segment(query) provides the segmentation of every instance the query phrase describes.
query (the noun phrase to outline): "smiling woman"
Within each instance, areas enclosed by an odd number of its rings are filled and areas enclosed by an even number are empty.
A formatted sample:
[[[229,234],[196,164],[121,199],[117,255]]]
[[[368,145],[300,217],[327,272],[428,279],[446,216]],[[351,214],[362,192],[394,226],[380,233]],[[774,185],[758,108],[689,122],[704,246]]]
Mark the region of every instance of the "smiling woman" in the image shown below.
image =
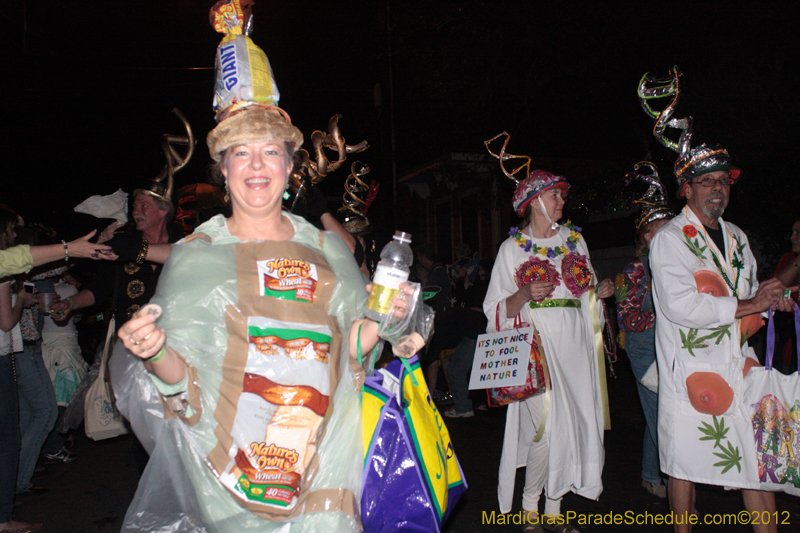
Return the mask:
[[[208,136],[208,147],[215,162],[216,177],[225,188],[232,209],[229,218],[220,215],[199,226],[184,242],[174,245],[152,302],[160,307],[144,308],[119,330],[119,337],[133,358],[122,356],[112,363],[112,377],[121,408],[142,441],[159,440],[128,516],[146,516],[152,524],[167,525],[176,512],[145,496],[148,486],[164,484],[164,477],[190,476],[203,525],[216,531],[278,531],[287,520],[304,522],[299,531],[358,531],[357,505],[363,461],[359,392],[364,373],[361,354],[368,354],[378,341],[378,323],[362,318],[367,298],[365,281],[344,242],[333,233],[321,232],[303,219],[282,210],[282,197],[293,168],[292,156],[303,137],[282,109],[252,102],[229,113]],[[166,415],[154,422],[147,415],[163,406],[140,401],[141,390],[131,389],[131,373],[139,373],[141,383],[153,381],[164,399],[180,398],[179,402],[169,401]],[[178,422],[170,432],[154,431],[146,426],[166,419]],[[186,438],[194,452],[176,462],[173,454]],[[404,315],[405,301],[397,297],[395,315]],[[128,521],[126,530],[142,531],[140,523]]]
[[[288,143],[277,141],[261,141],[234,146],[226,150],[220,169],[221,173],[225,180],[225,188],[229,195],[233,210],[233,215],[228,222],[234,232],[248,232],[252,222],[263,223],[265,218],[280,220],[283,195],[288,186],[288,178],[293,168],[291,146],[287,147]],[[278,229],[288,230],[289,228],[279,224]]]

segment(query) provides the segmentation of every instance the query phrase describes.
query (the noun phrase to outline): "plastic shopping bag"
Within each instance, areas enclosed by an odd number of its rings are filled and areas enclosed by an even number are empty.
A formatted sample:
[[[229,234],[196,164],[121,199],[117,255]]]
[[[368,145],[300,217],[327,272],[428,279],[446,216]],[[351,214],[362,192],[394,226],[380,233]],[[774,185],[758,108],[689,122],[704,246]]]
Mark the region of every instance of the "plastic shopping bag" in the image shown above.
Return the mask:
[[[428,391],[418,358],[415,356],[407,360],[396,359],[364,382],[362,407],[365,457],[365,467],[361,500],[363,528],[366,533],[411,531],[439,532],[443,523],[467,486],[443,420]]]

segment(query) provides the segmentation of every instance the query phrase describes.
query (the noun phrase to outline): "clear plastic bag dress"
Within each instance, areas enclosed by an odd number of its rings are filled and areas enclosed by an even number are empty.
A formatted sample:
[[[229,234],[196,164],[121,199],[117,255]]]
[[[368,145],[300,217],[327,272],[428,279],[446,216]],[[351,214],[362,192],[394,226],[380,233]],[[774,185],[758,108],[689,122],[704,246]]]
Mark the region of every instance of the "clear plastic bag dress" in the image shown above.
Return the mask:
[[[349,355],[348,338],[351,325],[363,312],[367,297],[364,280],[349,250],[338,238],[326,233],[321,246],[319,232],[300,218],[289,216],[296,230],[291,242],[302,245],[329,265],[335,280],[328,301],[318,301],[332,321],[329,327],[342,333],[342,342],[332,342],[331,352],[331,372],[339,375],[317,438],[307,450],[308,471],[317,468],[312,478],[301,480],[301,490],[313,495],[294,503],[300,508],[295,515],[281,520],[268,520],[249,510],[220,480],[221,471],[212,468],[213,454],[218,454],[220,443],[229,443],[229,436],[221,434],[222,423],[216,415],[232,409],[227,390],[232,386],[227,372],[243,372],[230,366],[229,330],[244,326],[236,323],[235,316],[249,316],[251,353],[253,320],[246,301],[261,301],[263,288],[241,273],[242,260],[255,245],[262,256],[269,247],[263,243],[241,243],[227,232],[224,218],[216,217],[197,229],[194,236],[174,246],[153,300],[164,309],[157,325],[166,329],[168,345],[179,353],[187,362],[187,380],[174,386],[158,383],[146,372],[142,363],[119,344],[111,360],[112,380],[119,407],[151,456],[125,520],[123,531],[286,532],[359,531],[358,513],[363,467],[363,448],[361,437],[360,386],[364,375]],[[275,300],[267,300],[278,309],[302,309],[302,303]],[[240,286],[239,279],[247,279],[247,287]],[[317,296],[325,290],[316,285]],[[275,259],[285,259],[280,252]]]

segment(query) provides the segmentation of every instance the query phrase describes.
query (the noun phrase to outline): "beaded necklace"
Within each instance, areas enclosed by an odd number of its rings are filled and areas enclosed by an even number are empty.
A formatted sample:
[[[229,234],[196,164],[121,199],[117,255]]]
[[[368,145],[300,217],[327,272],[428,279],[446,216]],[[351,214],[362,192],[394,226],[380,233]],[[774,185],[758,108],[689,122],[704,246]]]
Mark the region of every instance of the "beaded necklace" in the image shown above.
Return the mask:
[[[533,255],[541,255],[545,257],[552,258],[567,254],[575,250],[580,237],[581,228],[574,225],[571,221],[567,221],[564,226],[570,229],[570,234],[564,245],[553,247],[541,247],[533,243],[531,239],[526,237],[519,228],[515,227],[510,228],[508,235],[512,236],[519,247],[523,249],[524,251]]]

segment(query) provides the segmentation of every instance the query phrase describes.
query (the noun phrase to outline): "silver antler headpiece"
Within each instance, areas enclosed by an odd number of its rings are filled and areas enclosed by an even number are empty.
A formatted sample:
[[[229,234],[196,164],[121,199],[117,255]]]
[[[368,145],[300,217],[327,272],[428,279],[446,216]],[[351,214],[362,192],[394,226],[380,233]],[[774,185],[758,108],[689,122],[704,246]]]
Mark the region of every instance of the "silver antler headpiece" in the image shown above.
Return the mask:
[[[645,112],[656,120],[653,131],[654,136],[662,145],[677,152],[679,156],[674,166],[674,172],[677,179],[679,197],[684,197],[684,186],[693,178],[702,174],[718,170],[728,170],[734,182],[738,177],[741,171],[733,165],[729,153],[718,144],[710,145],[702,144],[695,148],[691,148],[693,117],[672,118],[680,95],[680,79],[681,74],[676,66],[670,72],[670,78],[657,79],[646,73],[639,82],[638,93],[640,102]],[[653,109],[649,101],[671,97],[669,104],[660,112]],[[665,128],[682,130],[679,138],[676,142],[665,135]]]
[[[664,186],[659,179],[657,168],[654,164],[648,161],[644,161],[636,164],[632,173],[625,174],[625,186],[629,185],[632,180],[640,180],[648,184],[648,189],[639,199],[634,202],[640,206],[642,211],[636,222],[636,227],[637,235],[641,235],[644,230],[650,223],[660,219],[666,219],[673,218],[674,214],[670,210],[667,205],[667,194]]]

